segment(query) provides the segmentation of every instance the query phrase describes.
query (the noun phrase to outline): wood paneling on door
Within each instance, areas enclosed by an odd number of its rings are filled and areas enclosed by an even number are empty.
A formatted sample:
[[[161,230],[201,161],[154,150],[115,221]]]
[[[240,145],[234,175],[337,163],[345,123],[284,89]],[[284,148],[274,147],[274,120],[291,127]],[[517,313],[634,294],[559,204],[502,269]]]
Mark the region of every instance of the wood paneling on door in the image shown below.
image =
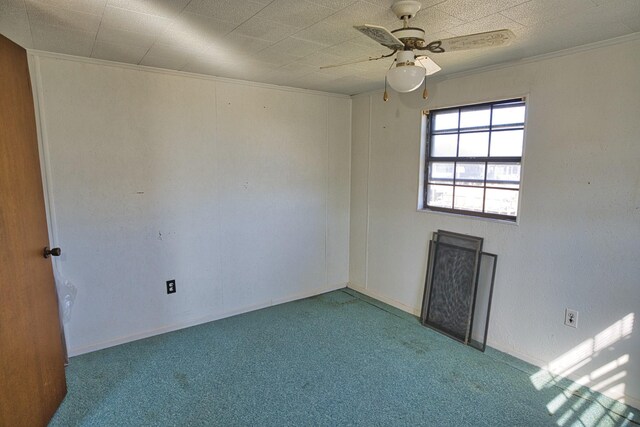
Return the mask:
[[[24,49],[0,35],[0,298],[0,426],[35,426],[46,425],[66,394],[63,352],[57,302],[51,260],[43,258],[43,248],[49,244],[38,149],[35,116],[26,53]]]

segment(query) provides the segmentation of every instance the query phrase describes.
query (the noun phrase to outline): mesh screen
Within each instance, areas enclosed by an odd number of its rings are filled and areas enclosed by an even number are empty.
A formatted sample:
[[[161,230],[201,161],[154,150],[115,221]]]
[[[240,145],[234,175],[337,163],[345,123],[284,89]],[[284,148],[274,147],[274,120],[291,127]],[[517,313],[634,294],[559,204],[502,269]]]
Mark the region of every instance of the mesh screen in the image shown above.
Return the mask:
[[[427,311],[426,322],[431,325],[463,341],[467,341],[470,328],[471,315],[475,286],[475,276],[477,254],[475,250],[439,242],[434,242],[434,255],[432,279],[430,285],[430,296]]]

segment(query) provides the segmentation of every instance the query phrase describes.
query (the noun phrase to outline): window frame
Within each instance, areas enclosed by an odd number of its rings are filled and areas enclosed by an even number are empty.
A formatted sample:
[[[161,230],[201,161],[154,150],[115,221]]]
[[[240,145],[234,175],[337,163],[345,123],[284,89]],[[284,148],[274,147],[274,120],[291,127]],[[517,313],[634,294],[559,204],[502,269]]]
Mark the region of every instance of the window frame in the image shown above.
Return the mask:
[[[471,217],[497,220],[517,224],[519,216],[522,192],[522,172],[526,134],[527,112],[526,97],[508,99],[456,106],[436,109],[426,112],[424,139],[425,143],[423,166],[424,173],[422,180],[421,210],[426,211],[440,212]],[[429,182],[430,162],[449,163],[454,163],[452,184],[443,184],[453,187],[452,206],[455,206],[455,187],[479,188],[483,189],[483,204],[482,211],[467,210],[454,207],[450,208],[428,205],[428,190],[430,185],[438,185]],[[521,129],[523,133],[522,146],[521,156],[499,156],[491,157],[491,137],[495,132]],[[486,204],[486,188],[492,189],[518,191],[518,198],[516,215],[510,215],[485,212]],[[490,163],[520,165],[520,176],[517,189],[506,187],[487,186],[487,180],[488,171]],[[467,133],[483,131],[489,132],[487,156],[459,156],[460,146],[460,135]],[[522,104],[525,108],[524,120],[521,125],[517,123],[493,125],[493,113],[494,107],[507,104]],[[481,185],[464,185],[456,184],[456,181],[461,181],[465,179],[456,178],[457,167],[459,163],[477,164],[484,163],[484,178]],[[490,120],[488,126],[464,128],[461,133],[460,120],[461,112],[466,110],[483,109],[490,106]],[[456,156],[431,156],[432,141],[433,135],[446,135],[457,134],[456,151]],[[458,127],[436,132],[431,131],[436,113],[451,112],[458,111]]]

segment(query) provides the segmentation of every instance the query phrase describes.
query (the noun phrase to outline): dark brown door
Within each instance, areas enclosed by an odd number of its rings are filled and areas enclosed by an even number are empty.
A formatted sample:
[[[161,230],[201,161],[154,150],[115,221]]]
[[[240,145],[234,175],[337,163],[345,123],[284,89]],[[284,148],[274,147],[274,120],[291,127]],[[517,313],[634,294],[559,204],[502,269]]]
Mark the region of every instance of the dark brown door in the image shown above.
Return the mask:
[[[51,260],[43,258],[43,248],[49,244],[38,149],[34,109],[26,53],[24,49],[0,35],[0,291],[0,426],[45,426],[55,412],[66,393],[63,352],[57,302]]]

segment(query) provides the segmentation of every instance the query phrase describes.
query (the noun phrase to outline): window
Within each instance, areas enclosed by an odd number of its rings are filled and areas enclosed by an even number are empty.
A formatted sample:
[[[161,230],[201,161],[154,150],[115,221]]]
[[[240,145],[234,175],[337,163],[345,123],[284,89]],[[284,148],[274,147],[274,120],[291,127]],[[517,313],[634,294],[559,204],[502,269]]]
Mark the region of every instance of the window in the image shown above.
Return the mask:
[[[525,100],[519,99],[430,111],[427,123],[424,195],[423,205],[425,209],[513,221],[517,220],[524,133],[525,109]]]

